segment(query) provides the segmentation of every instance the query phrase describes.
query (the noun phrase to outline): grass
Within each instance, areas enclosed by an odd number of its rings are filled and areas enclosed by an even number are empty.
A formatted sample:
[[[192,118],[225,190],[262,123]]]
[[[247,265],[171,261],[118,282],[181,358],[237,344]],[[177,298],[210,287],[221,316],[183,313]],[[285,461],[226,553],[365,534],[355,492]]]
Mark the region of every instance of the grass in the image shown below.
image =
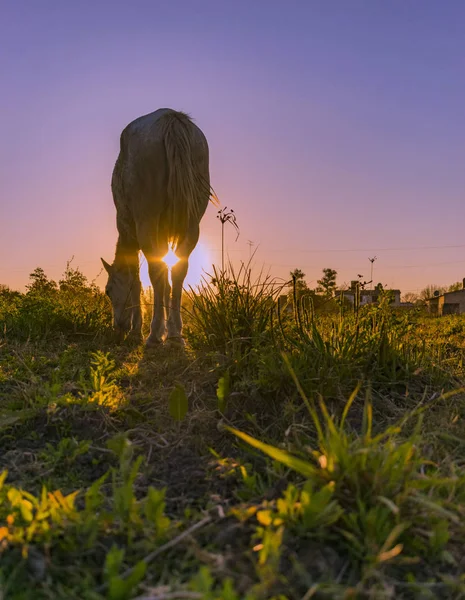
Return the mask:
[[[265,275],[253,280],[247,268],[206,279],[198,291],[191,290],[184,305],[188,349],[164,348],[148,350],[130,343],[115,345],[110,328],[111,316],[106,297],[69,265],[61,282],[54,283],[37,269],[25,295],[1,289],[0,293],[0,599],[149,599],[190,598],[236,600],[335,598],[465,598],[463,551],[465,506],[464,381],[465,317],[432,318],[418,311],[394,312],[385,297],[378,306],[353,310],[335,305],[321,312],[302,299],[292,311],[278,310],[275,301],[279,288]]]

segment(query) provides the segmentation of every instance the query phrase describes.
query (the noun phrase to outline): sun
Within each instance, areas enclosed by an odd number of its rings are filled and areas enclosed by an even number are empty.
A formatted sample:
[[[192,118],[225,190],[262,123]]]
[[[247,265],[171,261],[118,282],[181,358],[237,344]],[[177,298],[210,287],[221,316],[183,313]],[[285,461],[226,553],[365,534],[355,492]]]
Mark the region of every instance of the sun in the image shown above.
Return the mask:
[[[201,242],[199,242],[189,257],[189,263],[188,272],[184,282],[184,287],[189,289],[189,286],[196,287],[202,282],[202,278],[207,273],[211,273],[212,269],[212,260],[208,248]],[[140,275],[142,284],[144,288],[151,287],[151,282],[148,273],[148,266],[146,261],[142,259],[140,267]],[[162,259],[167,265],[170,272],[173,266],[177,263],[179,259],[171,247],[168,252]]]
[[[184,282],[184,286],[196,286],[200,284],[202,280],[202,276],[211,268],[211,260],[206,246],[201,242],[199,242],[189,257],[189,266],[186,278]],[[171,271],[172,267],[177,263],[179,259],[176,255],[171,245],[168,252],[162,259]]]
[[[179,259],[178,258],[174,252],[172,246],[170,246],[168,253],[164,256],[162,260],[165,262],[169,269],[173,269],[171,268],[177,263]]]

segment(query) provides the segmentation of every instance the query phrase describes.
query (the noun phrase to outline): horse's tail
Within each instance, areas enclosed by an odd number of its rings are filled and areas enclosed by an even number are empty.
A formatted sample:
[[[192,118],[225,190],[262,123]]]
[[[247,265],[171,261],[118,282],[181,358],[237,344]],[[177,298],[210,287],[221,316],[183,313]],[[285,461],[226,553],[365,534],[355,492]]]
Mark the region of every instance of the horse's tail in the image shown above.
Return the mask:
[[[206,161],[208,178],[208,146],[204,137],[204,146],[199,139],[201,133],[188,116],[181,112],[171,111],[164,114],[159,121],[162,136],[165,146],[168,168],[168,202],[164,213],[162,226],[167,232],[171,243],[175,246],[186,233],[189,222],[199,222],[205,210],[210,194],[210,186],[209,181],[203,181],[204,176],[199,172],[199,165]],[[205,157],[196,154],[201,152],[207,153]]]

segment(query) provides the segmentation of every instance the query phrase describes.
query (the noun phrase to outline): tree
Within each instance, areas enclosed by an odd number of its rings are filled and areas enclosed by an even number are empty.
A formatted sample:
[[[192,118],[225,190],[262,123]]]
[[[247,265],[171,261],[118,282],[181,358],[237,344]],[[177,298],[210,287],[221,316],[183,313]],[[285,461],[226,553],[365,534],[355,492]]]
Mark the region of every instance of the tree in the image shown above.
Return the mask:
[[[17,291],[12,290],[9,286],[2,284],[0,284],[0,298],[3,298],[7,300],[11,300],[15,298],[19,298],[21,297],[21,293]]]
[[[297,268],[290,272],[290,274],[292,279],[297,279],[295,280],[303,281],[306,275],[305,274],[301,269],[300,269]]]
[[[319,287],[317,287],[316,291],[323,294],[324,296],[329,298],[334,296],[334,294],[336,287],[336,283],[337,271],[330,268],[323,268],[323,278],[317,281]]]
[[[414,304],[420,301],[419,295],[413,292],[406,292],[408,293],[402,294],[402,301],[405,302],[413,303]]]
[[[433,297],[436,291],[440,295],[447,291],[447,288],[440,286],[431,284],[422,289],[419,295],[419,299],[423,302],[425,302],[429,299]]]
[[[459,281],[449,286],[447,290],[448,292],[459,291],[463,289],[463,282]]]
[[[88,282],[86,277],[78,268],[74,268],[71,266],[72,258],[70,262],[68,260],[65,272],[62,279],[59,280],[59,284],[60,290],[69,291],[79,291],[88,288]]]
[[[305,294],[310,292],[307,284],[305,280],[305,273],[301,270],[297,268],[290,272],[291,278],[292,279],[289,285],[291,287],[289,294],[292,299],[294,295],[294,285],[295,289],[296,298],[299,299]]]
[[[29,275],[31,281],[32,282],[26,285],[28,292],[33,293],[48,293],[53,292],[57,290],[57,285],[55,281],[49,280],[42,268],[38,267]]]

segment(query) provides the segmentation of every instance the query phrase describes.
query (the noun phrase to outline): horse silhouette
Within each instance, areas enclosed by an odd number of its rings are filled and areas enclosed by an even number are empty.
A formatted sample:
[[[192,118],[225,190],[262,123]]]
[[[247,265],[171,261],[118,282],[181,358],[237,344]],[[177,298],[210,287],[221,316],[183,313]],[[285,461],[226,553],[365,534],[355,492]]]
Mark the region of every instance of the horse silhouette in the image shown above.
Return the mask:
[[[118,237],[114,261],[111,265],[101,258],[108,275],[108,281],[105,290],[111,301],[114,327],[122,335],[129,333],[141,338],[142,319],[140,299],[141,285],[139,274],[139,250],[146,258],[154,295],[153,317],[147,345],[161,344],[165,339],[183,343],[182,333],[181,302],[183,283],[187,273],[189,257],[198,242],[200,222],[211,199],[216,199],[210,186],[208,143],[204,134],[185,113],[163,108],[134,120],[121,132],[120,151],[113,172],[111,186],[117,217]],[[171,287],[168,278],[168,268],[163,259],[171,245],[178,259],[171,272]]]

